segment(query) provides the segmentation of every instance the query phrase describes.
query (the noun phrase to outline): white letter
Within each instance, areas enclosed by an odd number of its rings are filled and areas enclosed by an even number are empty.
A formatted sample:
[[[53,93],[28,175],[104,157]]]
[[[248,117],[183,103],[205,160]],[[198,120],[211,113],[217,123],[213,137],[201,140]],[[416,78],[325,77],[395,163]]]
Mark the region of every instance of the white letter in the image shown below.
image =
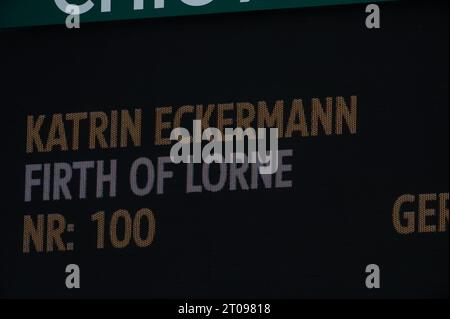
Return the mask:
[[[54,172],[53,195],[53,200],[60,200],[60,193],[64,194],[64,198],[69,200],[72,198],[68,186],[68,184],[72,177],[72,169],[70,165],[66,163],[54,163]],[[61,173],[64,172],[64,174]]]
[[[111,0],[102,0],[101,5],[101,12],[111,12]],[[144,8],[144,0],[134,0],[134,10],[143,10]]]
[[[266,145],[266,139],[265,128],[258,128],[258,152],[259,162],[266,166],[259,166],[259,171],[261,175],[267,175],[276,173],[278,169],[278,128],[270,128],[270,147],[269,156],[267,156]]]
[[[78,6],[76,5],[68,5],[66,9],[66,13],[68,13],[68,15],[66,19],[66,27],[70,29],[75,28],[80,28],[80,10]]]
[[[193,163],[201,163],[202,161],[202,132],[201,133],[202,125],[202,121],[200,120],[194,120],[193,123]]]
[[[209,143],[205,145],[203,149],[202,156],[204,163],[211,164],[212,162],[219,163],[223,163],[222,148],[222,135],[219,129],[215,128],[209,128],[204,131],[202,136],[203,140],[209,141]]]
[[[148,195],[151,191],[153,187],[155,178],[155,172],[153,164],[150,159],[146,158],[138,158],[132,165],[130,172],[130,181],[131,189],[134,194],[138,196],[143,196]],[[140,166],[144,166],[147,171],[147,181],[146,185],[142,188],[139,187],[137,173]]]
[[[96,190],[97,198],[103,198],[104,188],[104,183],[109,183],[110,186],[109,197],[115,197],[116,195],[117,168],[117,160],[110,160],[110,174],[104,174],[104,161],[97,161],[97,185]]]
[[[154,8],[157,9],[165,8],[165,0],[155,0]]]
[[[164,192],[164,180],[173,177],[173,172],[171,171],[166,171],[165,168],[165,164],[171,162],[171,159],[167,157],[161,157],[159,158],[158,159],[158,166],[157,173],[158,171],[157,190],[157,194],[163,194]]]
[[[248,153],[249,163],[256,163],[256,131],[252,128],[247,128],[245,131],[241,128],[235,128],[237,129],[225,128],[225,157],[226,163],[233,163],[234,161],[233,155],[236,159],[236,163],[243,163],[245,160],[245,135],[248,139]],[[234,150],[234,139],[236,139],[236,150]]]
[[[80,171],[79,186],[79,195],[80,199],[84,199],[86,198],[87,188],[87,170],[95,167],[95,162],[93,161],[85,161],[81,162],[74,162],[73,165],[73,169],[79,169]]]
[[[85,13],[92,9],[93,6],[94,8],[94,3],[90,0],[86,1],[84,4],[80,5],[73,5],[69,4],[66,0],[55,0],[55,3],[59,9],[65,13],[70,14],[70,10],[68,13],[68,7],[73,6],[74,6],[78,7],[80,15]]]
[[[176,144],[172,146],[170,153],[170,158],[172,162],[176,164],[183,163],[189,163],[190,161],[189,156],[190,158],[190,148],[191,138],[190,134],[188,130],[184,128],[174,128],[171,132],[170,136],[170,140],[174,141],[178,141]],[[182,152],[180,156],[180,148]]]
[[[366,19],[366,27],[370,29],[374,28],[379,29],[380,27],[380,9],[378,5],[374,4],[371,4],[366,7],[366,13],[370,13],[368,17]]]
[[[66,277],[65,285],[66,284],[67,289],[80,288],[80,269],[78,265],[74,264],[70,264],[66,266],[65,272],[70,274]]]
[[[367,276],[366,281],[366,287],[369,289],[375,289],[373,288],[379,289],[380,287],[380,270],[379,266],[375,264],[371,264],[366,267],[366,273],[370,273],[371,274]]]
[[[184,3],[190,6],[203,6],[208,4],[212,2],[214,0],[180,0]]]
[[[31,190],[32,186],[37,186],[41,185],[41,180],[39,179],[33,179],[32,176],[33,171],[41,171],[42,169],[42,165],[40,164],[32,164],[30,165],[26,165],[25,182],[25,201],[27,202],[31,201],[32,196],[31,194]]]

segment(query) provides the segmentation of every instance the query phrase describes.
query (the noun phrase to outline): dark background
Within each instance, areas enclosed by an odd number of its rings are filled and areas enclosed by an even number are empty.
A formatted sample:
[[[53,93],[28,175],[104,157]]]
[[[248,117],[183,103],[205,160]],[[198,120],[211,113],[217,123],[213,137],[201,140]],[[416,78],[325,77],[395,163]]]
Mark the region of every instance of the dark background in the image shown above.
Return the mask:
[[[392,224],[392,207],[396,198],[403,194],[442,193],[449,191],[448,91],[448,2],[408,2],[381,3],[382,27],[379,31],[365,28],[365,6],[361,5],[94,24],[82,24],[81,30],[67,30],[64,25],[0,31],[2,149],[1,294],[6,297],[240,298],[425,298],[448,297],[448,233],[397,235]],[[154,120],[144,125],[144,150],[137,149],[26,155],[25,150],[26,118],[28,114],[45,114],[143,107],[145,120],[151,116],[155,107],[213,103],[304,98],[306,105],[311,97],[358,95],[358,135],[283,140],[280,147],[294,149],[291,189],[184,194],[184,182],[168,181],[165,196],[151,195],[142,199],[127,195],[127,182],[119,187],[116,199],[23,203],[24,166],[30,163],[118,158],[127,164],[137,157],[167,156],[169,148],[153,147]],[[144,250],[132,246],[124,250],[95,250],[95,225],[90,223],[90,215],[99,210],[114,211],[123,207],[133,212],[142,207],[149,207],[156,213],[157,230],[155,244]],[[75,234],[69,236],[75,243],[75,252],[22,255],[23,214],[60,213],[76,225]],[[77,263],[81,269],[81,290],[68,290],[65,286],[65,265]],[[381,289],[370,291],[365,286],[365,266],[372,263],[381,266]]]

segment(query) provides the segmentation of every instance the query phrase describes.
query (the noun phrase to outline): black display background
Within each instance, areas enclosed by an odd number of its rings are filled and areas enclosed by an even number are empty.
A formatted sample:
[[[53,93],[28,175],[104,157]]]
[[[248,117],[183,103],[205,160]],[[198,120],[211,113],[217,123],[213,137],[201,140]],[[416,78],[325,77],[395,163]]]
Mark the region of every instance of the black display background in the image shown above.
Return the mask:
[[[441,193],[449,190],[448,96],[448,3],[424,1],[382,3],[382,30],[366,30],[364,5],[266,12],[82,25],[80,30],[67,30],[63,25],[30,29],[2,30],[0,34],[1,51],[2,169],[2,296],[11,297],[229,298],[425,298],[448,297],[448,233],[401,236],[393,230],[391,213],[394,200],[402,194]],[[152,147],[154,126],[153,120],[145,125],[143,150],[53,153],[29,156],[25,153],[26,115],[143,107],[147,119],[155,107],[214,103],[336,96],[358,95],[358,135],[282,140],[281,147],[294,149],[292,189],[192,194],[184,195],[184,188],[175,178],[167,186],[165,196],[152,195],[144,199],[127,195],[126,185],[119,185],[117,199],[42,203],[38,200],[27,205],[23,202],[24,168],[26,163],[118,158],[127,164],[139,156],[167,156],[170,148]],[[157,235],[155,243],[148,249],[95,250],[95,227],[89,222],[90,214],[100,210],[113,211],[123,207],[132,211],[143,207],[150,207],[156,213]],[[76,224],[75,253],[21,254],[23,214],[60,213]],[[382,290],[370,291],[365,286],[365,266],[372,263],[380,265],[382,272]],[[65,289],[65,266],[70,263],[81,265],[81,290]]]

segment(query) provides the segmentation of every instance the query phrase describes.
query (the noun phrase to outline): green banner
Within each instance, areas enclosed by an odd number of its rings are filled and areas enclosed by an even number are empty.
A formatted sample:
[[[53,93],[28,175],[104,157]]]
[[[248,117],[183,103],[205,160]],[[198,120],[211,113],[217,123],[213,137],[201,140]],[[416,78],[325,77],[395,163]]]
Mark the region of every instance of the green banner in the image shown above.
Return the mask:
[[[66,11],[74,5],[80,9],[80,22],[108,21],[121,20],[179,16],[204,14],[266,10],[345,4],[381,2],[383,0],[0,0],[0,28],[12,27],[65,24],[68,15]]]

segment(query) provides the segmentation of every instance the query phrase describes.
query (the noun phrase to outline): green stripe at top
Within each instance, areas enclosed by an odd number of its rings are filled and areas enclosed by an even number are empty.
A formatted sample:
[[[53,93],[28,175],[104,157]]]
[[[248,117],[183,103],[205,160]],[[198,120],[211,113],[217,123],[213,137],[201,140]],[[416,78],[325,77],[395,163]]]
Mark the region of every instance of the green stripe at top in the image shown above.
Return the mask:
[[[92,6],[89,11],[81,15],[81,23],[87,22],[153,18],[219,13],[236,12],[307,7],[345,4],[368,3],[381,2],[382,0],[0,0],[0,28],[11,27],[64,24],[68,15],[58,8],[55,1],[77,5],[87,4]],[[104,6],[110,3],[111,12],[102,12],[102,1]],[[159,4],[164,3],[164,8],[154,8]],[[194,6],[185,3],[195,4],[196,2],[205,5]],[[135,3],[139,9],[143,5],[143,9],[134,10]]]

